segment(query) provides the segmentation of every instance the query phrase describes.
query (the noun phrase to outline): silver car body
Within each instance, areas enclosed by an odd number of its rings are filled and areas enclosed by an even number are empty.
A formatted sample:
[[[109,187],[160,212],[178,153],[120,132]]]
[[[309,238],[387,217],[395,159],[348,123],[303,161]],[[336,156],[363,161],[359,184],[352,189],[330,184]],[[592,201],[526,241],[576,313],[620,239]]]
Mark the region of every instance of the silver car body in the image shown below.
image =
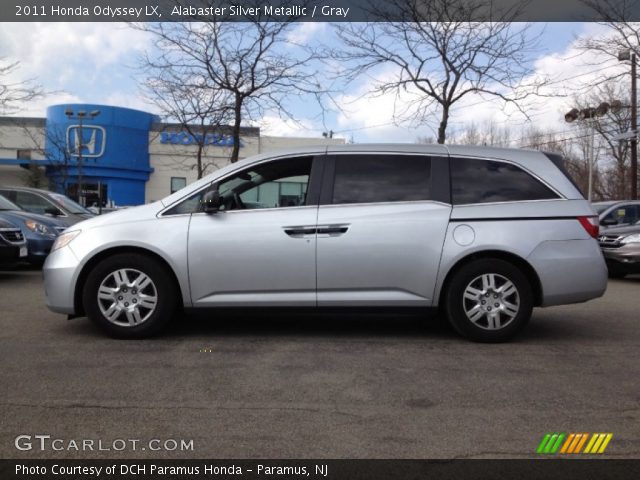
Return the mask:
[[[163,260],[176,277],[184,307],[259,306],[437,306],[444,283],[457,264],[472,255],[503,255],[521,263],[535,288],[537,307],[586,301],[604,294],[608,274],[597,241],[588,234],[576,217],[594,215],[593,209],[573,184],[544,153],[534,151],[454,146],[388,145],[347,145],[299,149],[257,156],[227,166],[160,201],[85,221],[72,227],[82,233],[49,256],[43,270],[49,309],[71,315],[82,314],[81,289],[84,276],[95,260],[121,250],[147,251]],[[198,213],[164,216],[168,210],[195,193],[247,166],[280,158],[304,156],[324,157],[357,154],[418,154],[442,158],[457,157],[487,159],[516,164],[556,193],[559,199],[458,205],[439,201],[415,201],[338,205],[326,204],[219,212],[215,214]]]

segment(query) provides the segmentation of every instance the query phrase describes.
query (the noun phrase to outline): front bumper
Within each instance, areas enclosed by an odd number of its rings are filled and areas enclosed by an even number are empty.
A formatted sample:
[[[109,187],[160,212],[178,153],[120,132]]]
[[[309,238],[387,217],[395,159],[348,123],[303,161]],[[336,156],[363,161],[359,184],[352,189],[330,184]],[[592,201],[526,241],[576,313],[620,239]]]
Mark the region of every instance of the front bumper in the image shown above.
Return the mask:
[[[67,246],[51,253],[47,258],[43,267],[44,284],[47,308],[55,312],[71,315],[75,315],[74,294],[77,277],[79,273],[79,262],[73,251]]]
[[[32,235],[26,235],[28,250],[28,254],[27,261],[43,262],[50,252],[56,237],[48,237]]]
[[[602,252],[608,267],[613,271],[632,273],[640,273],[640,243],[630,243],[614,249],[606,248],[602,248]]]

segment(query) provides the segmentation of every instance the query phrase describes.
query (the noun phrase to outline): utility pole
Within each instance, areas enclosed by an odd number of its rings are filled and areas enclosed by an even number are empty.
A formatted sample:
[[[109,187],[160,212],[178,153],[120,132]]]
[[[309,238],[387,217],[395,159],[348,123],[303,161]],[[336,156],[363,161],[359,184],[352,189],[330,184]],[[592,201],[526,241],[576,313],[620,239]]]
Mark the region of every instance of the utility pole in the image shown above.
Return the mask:
[[[619,51],[618,58],[619,61],[631,60],[631,131],[635,134],[630,138],[631,154],[631,163],[630,167],[631,185],[631,199],[638,199],[638,172],[637,168],[638,164],[637,139],[637,93],[636,70],[636,54],[629,49]]]
[[[631,138],[631,199],[638,199],[637,185],[638,181],[638,177],[637,168],[638,164],[637,139],[637,134]],[[631,129],[635,132],[637,132],[637,94],[636,71],[636,54],[632,52],[631,57],[632,94],[631,97],[632,106],[631,115]]]

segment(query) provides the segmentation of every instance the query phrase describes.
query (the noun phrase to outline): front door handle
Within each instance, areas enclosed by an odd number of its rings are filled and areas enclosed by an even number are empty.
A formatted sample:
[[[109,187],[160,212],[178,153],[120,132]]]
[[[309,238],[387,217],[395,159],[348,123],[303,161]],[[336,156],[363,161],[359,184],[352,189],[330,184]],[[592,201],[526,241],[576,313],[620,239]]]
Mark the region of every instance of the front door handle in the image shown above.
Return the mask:
[[[347,232],[349,228],[349,225],[339,224],[341,225],[326,225],[317,227],[317,233],[326,235],[333,236],[341,235]]]
[[[291,226],[289,227],[283,227],[285,233],[289,236],[298,238],[310,235],[316,235],[316,226]]]

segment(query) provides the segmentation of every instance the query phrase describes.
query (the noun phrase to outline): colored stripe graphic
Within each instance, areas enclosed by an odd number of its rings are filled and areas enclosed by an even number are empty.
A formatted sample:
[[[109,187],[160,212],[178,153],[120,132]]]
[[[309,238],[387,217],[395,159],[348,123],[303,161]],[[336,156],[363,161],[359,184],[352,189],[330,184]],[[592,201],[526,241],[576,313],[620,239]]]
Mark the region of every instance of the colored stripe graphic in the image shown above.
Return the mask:
[[[571,433],[567,434],[563,433],[552,432],[546,434],[536,449],[536,453],[541,454],[581,454],[602,454],[606,449],[613,436],[613,433],[596,433],[592,434],[586,433]]]
[[[564,454],[567,452],[568,448],[574,439],[576,435],[573,433],[571,433],[567,438],[560,452],[560,454]]]
[[[594,433],[591,438],[586,447],[584,453],[587,454],[602,454],[605,450],[609,443],[612,438],[613,434],[611,433]]]
[[[549,440],[551,436],[551,434],[546,434],[543,438],[536,451],[536,453],[541,454],[544,452],[544,449]]]
[[[574,453],[580,453],[581,450],[586,441],[589,436],[589,434],[588,433],[584,433],[580,435],[582,436],[582,437],[576,448]]]
[[[537,449],[535,453],[544,454],[555,454],[561,446],[564,439],[566,435],[563,433],[549,433],[544,436]]]

